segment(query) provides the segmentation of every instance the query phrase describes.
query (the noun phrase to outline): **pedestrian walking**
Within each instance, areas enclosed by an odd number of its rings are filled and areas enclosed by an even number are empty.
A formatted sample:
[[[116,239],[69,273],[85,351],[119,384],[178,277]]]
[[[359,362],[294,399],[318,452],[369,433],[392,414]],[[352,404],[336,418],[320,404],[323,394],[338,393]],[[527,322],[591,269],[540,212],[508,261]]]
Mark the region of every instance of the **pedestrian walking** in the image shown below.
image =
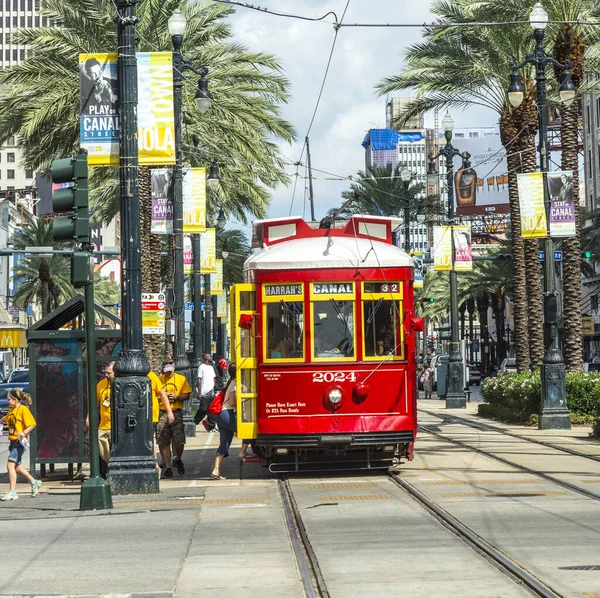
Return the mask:
[[[422,373],[423,381],[423,387],[425,394],[425,399],[432,399],[433,381],[433,371],[429,364],[425,362],[424,369]]]
[[[108,464],[111,454],[111,382],[114,378],[114,367],[115,361],[111,361],[106,366],[104,370],[105,378],[98,382],[96,390],[99,413],[98,439],[100,463],[100,475],[106,480],[108,469]],[[88,417],[88,426],[89,424],[89,415]]]
[[[23,454],[28,446],[28,435],[36,426],[36,422],[29,408],[32,403],[30,396],[19,389],[11,389],[7,395],[7,402],[10,409],[7,415],[0,419],[1,424],[7,423],[9,434],[9,451],[7,467],[9,478],[9,491],[0,498],[3,501],[17,500],[19,497],[16,491],[17,474],[21,475],[27,479],[31,485],[31,496],[36,497],[42,484],[41,480],[36,480],[21,464]]]
[[[208,413],[208,409],[215,395],[215,388],[216,372],[210,353],[204,353],[202,356],[203,362],[198,369],[198,381],[197,379],[198,394],[200,397],[200,405],[194,417],[194,421],[197,425],[202,422],[207,431],[214,429],[215,424],[206,419]]]
[[[166,361],[163,366],[163,373],[159,378],[162,388],[166,393],[172,411],[173,421],[169,423],[169,417],[166,409],[160,405],[160,415],[157,428],[157,440],[165,468],[162,474],[162,478],[173,478],[173,473],[171,465],[172,447],[174,455],[172,464],[176,467],[179,475],[185,475],[185,468],[182,457],[186,441],[183,417],[183,403],[190,398],[191,388],[185,376],[175,372],[175,366],[173,361]]]
[[[174,418],[167,394],[162,388],[160,378],[155,372],[151,371],[148,374],[148,378],[150,379],[152,400],[153,444],[153,450],[156,461],[156,467],[160,469],[158,462],[158,451],[157,430],[161,408],[166,411],[168,423],[173,423]]]
[[[236,385],[235,381],[236,373],[236,367],[235,363],[230,363],[228,369],[229,379],[224,390],[225,394],[221,411],[217,416],[212,418],[218,425],[220,439],[220,443],[217,450],[213,470],[210,476],[215,479],[222,480],[227,479],[220,472],[221,465],[224,458],[228,456],[233,437],[237,430],[236,409]]]

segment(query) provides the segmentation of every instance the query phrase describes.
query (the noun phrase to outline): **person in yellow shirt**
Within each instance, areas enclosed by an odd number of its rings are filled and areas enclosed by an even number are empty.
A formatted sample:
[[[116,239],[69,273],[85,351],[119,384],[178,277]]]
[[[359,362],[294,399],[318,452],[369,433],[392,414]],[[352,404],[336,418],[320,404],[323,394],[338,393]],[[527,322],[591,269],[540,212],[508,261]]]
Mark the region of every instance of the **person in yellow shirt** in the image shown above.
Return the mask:
[[[167,420],[169,424],[173,423],[174,417],[167,394],[162,388],[161,382],[158,375],[151,370],[148,374],[148,378],[150,379],[152,398],[152,417],[154,437],[154,455],[157,462],[156,467],[160,469],[158,464],[157,437],[157,428],[160,416],[160,410],[163,409],[166,413]]]
[[[171,466],[171,444],[173,448],[174,456],[173,463],[177,468],[179,475],[185,475],[185,469],[182,459],[186,439],[182,408],[185,401],[189,399],[192,391],[187,379],[181,374],[175,373],[175,366],[173,361],[165,361],[162,369],[163,373],[159,378],[162,389],[166,392],[173,415],[173,421],[169,423],[167,410],[159,404],[160,414],[157,430],[157,439],[159,447],[165,466],[162,476],[164,478],[172,478],[173,474]]]
[[[98,382],[96,390],[99,410],[99,419],[98,438],[100,462],[100,475],[106,479],[111,452],[111,382],[114,377],[114,360],[106,365],[104,372],[106,377]]]
[[[7,395],[7,401],[10,409],[7,415],[0,419],[0,423],[6,423],[9,431],[9,453],[7,467],[9,478],[9,491],[0,498],[3,501],[17,500],[19,497],[16,491],[17,473],[23,476],[31,483],[31,496],[36,497],[42,484],[41,480],[35,480],[31,474],[21,464],[22,456],[28,445],[28,435],[36,426],[36,422],[29,408],[31,401],[30,396],[19,389],[11,389]]]

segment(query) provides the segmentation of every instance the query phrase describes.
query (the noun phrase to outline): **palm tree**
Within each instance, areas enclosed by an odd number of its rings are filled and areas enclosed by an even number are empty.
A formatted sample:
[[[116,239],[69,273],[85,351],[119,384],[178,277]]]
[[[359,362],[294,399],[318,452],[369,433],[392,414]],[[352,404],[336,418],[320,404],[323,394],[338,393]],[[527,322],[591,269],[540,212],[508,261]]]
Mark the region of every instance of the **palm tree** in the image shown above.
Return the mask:
[[[438,23],[459,23],[465,25],[425,30],[424,41],[410,47],[405,56],[405,66],[400,74],[386,79],[377,87],[381,95],[416,87],[418,97],[402,115],[402,122],[434,108],[464,108],[473,105],[480,105],[492,109],[499,115],[501,137],[508,154],[509,176],[509,195],[512,231],[512,249],[514,268],[515,335],[518,369],[522,371],[540,362],[543,350],[540,268],[537,256],[537,242],[523,242],[520,232],[520,214],[515,174],[535,170],[535,133],[537,129],[537,114],[534,102],[534,88],[530,72],[523,75],[526,98],[519,108],[511,108],[506,99],[511,64],[523,60],[530,49],[531,33],[528,26],[495,27],[485,28],[467,25],[483,21],[494,21],[491,3],[464,0],[435,0],[430,10],[438,16]]]
[[[244,281],[243,274],[243,264],[252,252],[252,250],[243,231],[238,229],[222,230],[217,236],[217,257],[223,257],[223,284],[230,286]]]
[[[54,255],[50,257],[30,255],[19,261],[13,276],[14,280],[18,281],[18,289],[13,298],[13,304],[18,307],[25,307],[36,304],[40,305],[43,318],[62,302],[74,296],[75,291],[70,281],[70,260],[65,255]],[[57,245],[53,240],[51,224],[43,218],[30,216],[21,228],[14,233],[10,240],[16,251],[28,248],[45,247],[64,248],[64,245]]]
[[[269,190],[289,180],[284,170],[285,161],[276,144],[277,140],[291,141],[295,135],[292,126],[280,117],[280,105],[288,100],[289,85],[275,57],[264,53],[249,52],[243,45],[231,41],[231,28],[225,19],[235,11],[223,3],[186,0],[146,0],[138,5],[136,31],[138,51],[172,51],[167,21],[178,6],[186,16],[188,24],[183,51],[196,67],[208,65],[211,91],[214,99],[208,115],[198,116],[193,100],[198,79],[190,77],[184,81],[183,99],[184,103],[184,161],[192,166],[210,165],[215,158],[219,163],[221,186],[218,199],[226,213],[246,223],[248,213],[263,218],[269,199]],[[115,7],[112,0],[42,0],[42,13],[62,23],[60,28],[21,29],[14,33],[14,42],[29,48],[26,62],[4,69],[0,74],[3,92],[0,98],[0,141],[17,134],[23,150],[22,167],[45,171],[55,157],[74,154],[79,145],[79,102],[78,53],[116,51],[118,45],[114,20]],[[141,218],[142,288],[143,292],[157,292],[160,288],[160,260],[161,239],[150,234],[150,169],[139,168]],[[90,181],[94,219],[109,223],[119,211],[118,169],[102,168],[91,172]],[[215,203],[208,205],[209,216],[217,210]],[[144,337],[146,348],[153,337]]]

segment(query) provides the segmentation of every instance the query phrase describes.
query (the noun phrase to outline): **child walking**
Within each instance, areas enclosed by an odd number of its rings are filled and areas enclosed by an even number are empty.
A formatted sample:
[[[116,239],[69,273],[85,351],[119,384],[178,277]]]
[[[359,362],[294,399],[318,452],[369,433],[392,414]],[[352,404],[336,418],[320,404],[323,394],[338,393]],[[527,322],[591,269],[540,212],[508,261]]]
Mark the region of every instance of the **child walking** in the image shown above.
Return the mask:
[[[7,466],[9,477],[9,491],[0,498],[1,501],[17,500],[19,497],[16,491],[17,473],[23,476],[31,483],[31,496],[36,497],[42,484],[41,480],[35,480],[31,474],[21,464],[22,457],[28,445],[27,435],[37,426],[35,420],[29,408],[32,402],[30,396],[19,389],[13,389],[8,392],[7,399],[10,411],[4,418],[0,419],[1,424],[6,422],[9,432],[9,453]]]

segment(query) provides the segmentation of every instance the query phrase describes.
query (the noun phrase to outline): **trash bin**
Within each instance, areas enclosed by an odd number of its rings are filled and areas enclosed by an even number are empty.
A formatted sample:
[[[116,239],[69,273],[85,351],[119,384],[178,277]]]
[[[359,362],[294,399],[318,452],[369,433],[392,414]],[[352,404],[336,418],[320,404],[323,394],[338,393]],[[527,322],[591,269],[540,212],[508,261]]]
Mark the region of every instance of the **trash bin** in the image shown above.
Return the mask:
[[[449,355],[443,355],[439,357],[437,365],[437,394],[439,398],[445,398],[447,394],[448,382],[449,360]]]

